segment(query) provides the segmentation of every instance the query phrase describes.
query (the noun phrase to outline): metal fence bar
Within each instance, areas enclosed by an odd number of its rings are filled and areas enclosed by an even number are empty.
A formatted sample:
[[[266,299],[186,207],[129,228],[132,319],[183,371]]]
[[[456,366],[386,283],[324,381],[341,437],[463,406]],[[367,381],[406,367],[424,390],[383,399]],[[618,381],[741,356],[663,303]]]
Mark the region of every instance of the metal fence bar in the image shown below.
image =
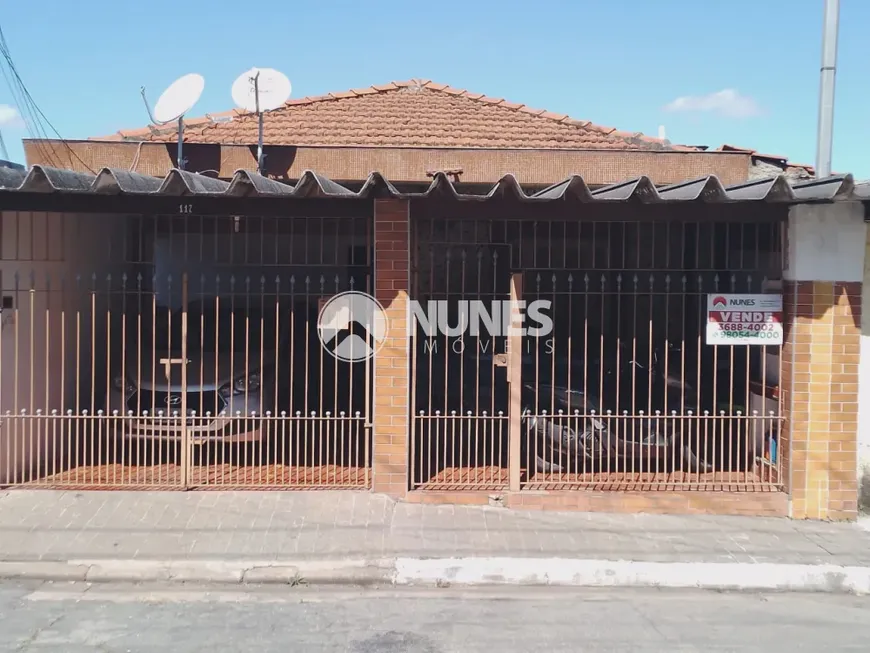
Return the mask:
[[[521,453],[522,449],[521,416],[523,411],[522,400],[522,336],[520,332],[521,317],[520,306],[523,296],[523,277],[521,273],[511,274],[510,299],[510,323],[513,330],[509,338],[508,367],[509,417],[510,415],[508,453],[510,489],[517,492],[521,485]]]
[[[738,223],[609,221],[601,223],[505,220],[441,220],[429,218],[412,223],[415,253],[413,286],[418,302],[444,300],[449,307],[469,299],[498,300],[508,295],[511,271],[523,270],[526,303],[546,298],[555,327],[551,334],[522,337],[521,383],[499,383],[497,357],[481,358],[485,337],[417,333],[411,350],[415,382],[411,487],[418,489],[505,489],[513,475],[485,475],[512,438],[495,438],[501,427],[520,428],[522,444],[518,467],[522,487],[530,489],[578,488],[679,490],[683,489],[782,490],[782,462],[777,445],[785,435],[777,393],[780,347],[707,345],[704,333],[708,293],[762,293],[775,288],[782,267],[782,226],[778,223]],[[493,260],[502,253],[510,260],[493,272],[493,292],[470,296],[465,262],[473,255]],[[511,403],[509,388],[522,385],[520,417],[511,412],[506,424],[488,420]],[[493,436],[486,458],[454,456],[454,448],[472,450],[489,425]],[[457,309],[449,309],[448,325],[457,325]],[[474,271],[480,290],[484,272],[479,265]],[[482,409],[481,396],[491,403],[489,416]]]
[[[0,484],[46,487],[105,488],[368,488],[371,480],[371,364],[342,363],[320,347],[315,323],[321,306],[330,297],[347,290],[371,291],[371,219],[281,219],[252,216],[117,216],[69,214],[63,216],[64,229],[28,233],[29,241],[63,239],[59,246],[0,248],[0,290],[14,305],[0,316]],[[9,225],[26,224],[28,217],[2,213],[3,243],[8,243]]]

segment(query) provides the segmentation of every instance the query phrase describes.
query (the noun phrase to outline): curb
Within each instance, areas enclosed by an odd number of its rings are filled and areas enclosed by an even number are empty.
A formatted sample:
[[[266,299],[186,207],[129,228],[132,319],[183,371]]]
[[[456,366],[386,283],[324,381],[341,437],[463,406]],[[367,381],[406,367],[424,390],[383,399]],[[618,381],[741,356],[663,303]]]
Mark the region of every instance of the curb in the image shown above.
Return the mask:
[[[225,584],[260,583],[295,585],[300,584],[331,584],[360,585],[391,584],[395,571],[394,561],[369,561],[363,560],[287,562],[265,561],[229,561],[195,560],[173,561],[108,559],[110,560],[89,560],[8,562],[0,561],[0,579],[7,579],[80,582],[199,582]]]
[[[471,586],[516,585],[585,587],[668,588],[751,591],[792,591],[870,594],[870,567],[817,564],[644,562],[640,561],[552,558],[481,557],[477,558],[423,558],[400,557],[385,559],[309,560],[302,561],[200,560],[153,561],[149,560],[88,560],[13,562],[0,562],[0,579],[28,579],[50,581],[109,582],[202,582],[224,584],[255,584],[316,585]]]
[[[621,561],[586,559],[545,558],[484,558],[428,559],[398,558],[394,585],[428,584],[443,585],[483,585],[502,584],[588,587],[667,588],[725,590],[753,590],[831,592],[863,594],[870,594],[870,567],[815,564],[668,562]]]

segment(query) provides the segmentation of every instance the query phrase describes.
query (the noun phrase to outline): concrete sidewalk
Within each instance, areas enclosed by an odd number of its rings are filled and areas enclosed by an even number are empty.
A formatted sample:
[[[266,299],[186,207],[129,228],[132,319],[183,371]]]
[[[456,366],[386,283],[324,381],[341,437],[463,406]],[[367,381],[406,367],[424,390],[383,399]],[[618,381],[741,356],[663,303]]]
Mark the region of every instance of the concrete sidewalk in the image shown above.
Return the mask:
[[[397,503],[378,494],[347,492],[63,492],[15,490],[0,492],[0,576],[98,580],[195,580],[241,582],[342,582],[454,584],[516,583],[782,589],[870,591],[870,534],[855,524],[793,521],[784,519],[738,517],[640,515],[522,511],[491,507]]]

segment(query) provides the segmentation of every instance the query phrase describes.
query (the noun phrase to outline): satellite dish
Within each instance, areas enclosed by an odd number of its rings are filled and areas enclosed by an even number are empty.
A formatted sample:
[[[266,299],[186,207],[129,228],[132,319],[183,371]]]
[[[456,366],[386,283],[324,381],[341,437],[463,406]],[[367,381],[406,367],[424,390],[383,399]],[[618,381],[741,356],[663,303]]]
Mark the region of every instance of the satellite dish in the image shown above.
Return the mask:
[[[241,74],[234,82],[232,88],[232,96],[235,103],[238,107],[250,112],[259,113],[276,109],[282,106],[289,98],[292,90],[290,80],[282,73],[273,69],[255,67]]]
[[[183,156],[184,123],[183,116],[199,99],[204,89],[204,79],[201,75],[193,73],[182,76],[172,83],[163,93],[158,100],[153,113],[149,106],[144,87],[140,90],[143,101],[152,123],[164,125],[174,121],[178,122],[178,139],[177,166],[181,169],[185,169],[185,161]]]
[[[289,79],[282,73],[273,69],[255,67],[241,74],[233,84],[231,92],[234,101],[239,108],[258,115],[258,134],[257,165],[258,173],[263,175],[264,167],[263,140],[264,124],[263,113],[281,107],[290,98],[291,86]]]
[[[167,123],[177,120],[190,110],[199,99],[204,89],[205,80],[201,75],[193,73],[182,76],[172,83],[163,93],[158,100],[155,106],[153,118],[159,123]]]

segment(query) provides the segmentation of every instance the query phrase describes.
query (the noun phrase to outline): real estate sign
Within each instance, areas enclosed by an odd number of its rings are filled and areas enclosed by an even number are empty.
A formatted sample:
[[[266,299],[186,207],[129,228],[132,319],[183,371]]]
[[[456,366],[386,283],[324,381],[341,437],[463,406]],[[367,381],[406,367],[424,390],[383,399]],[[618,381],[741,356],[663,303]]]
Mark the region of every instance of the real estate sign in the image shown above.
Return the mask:
[[[707,295],[707,319],[706,340],[708,345],[781,345],[783,341],[782,312],[782,296],[777,294],[716,294]]]

